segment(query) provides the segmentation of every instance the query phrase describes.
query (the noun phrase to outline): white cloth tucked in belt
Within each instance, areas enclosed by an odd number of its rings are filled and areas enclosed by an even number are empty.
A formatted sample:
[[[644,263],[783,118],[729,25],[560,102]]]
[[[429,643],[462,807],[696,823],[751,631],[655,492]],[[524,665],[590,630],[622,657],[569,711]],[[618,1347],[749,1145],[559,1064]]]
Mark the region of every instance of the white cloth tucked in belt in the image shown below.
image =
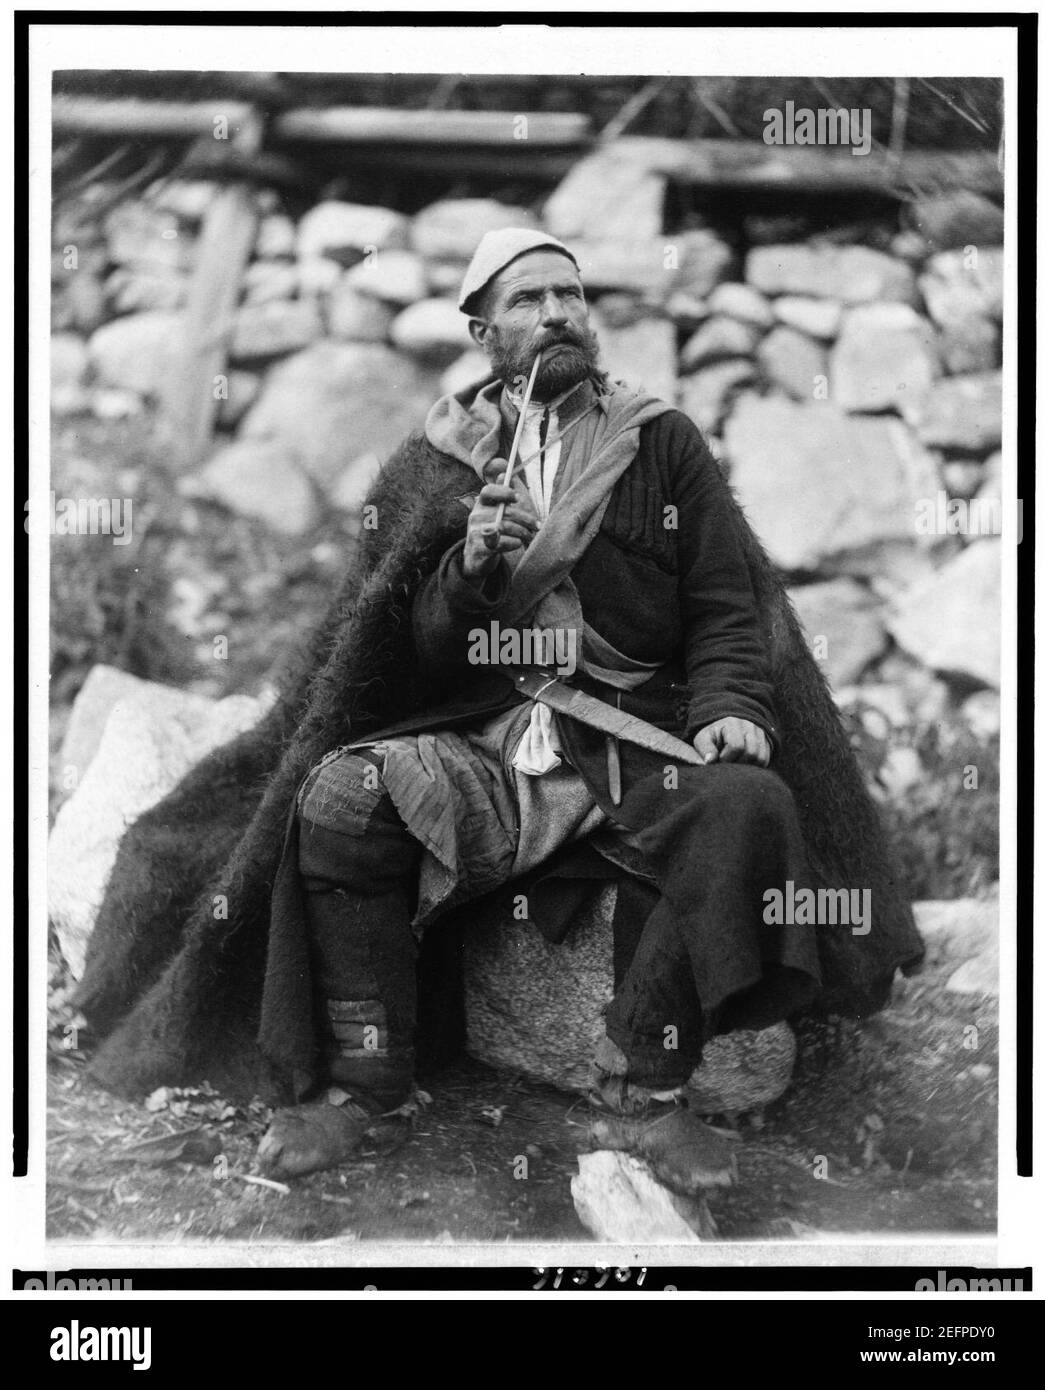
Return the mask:
[[[537,700],[531,710],[529,723],[518,745],[512,760],[512,766],[516,771],[528,776],[540,776],[561,766],[563,761],[559,754],[561,748],[554,712],[546,705]]]

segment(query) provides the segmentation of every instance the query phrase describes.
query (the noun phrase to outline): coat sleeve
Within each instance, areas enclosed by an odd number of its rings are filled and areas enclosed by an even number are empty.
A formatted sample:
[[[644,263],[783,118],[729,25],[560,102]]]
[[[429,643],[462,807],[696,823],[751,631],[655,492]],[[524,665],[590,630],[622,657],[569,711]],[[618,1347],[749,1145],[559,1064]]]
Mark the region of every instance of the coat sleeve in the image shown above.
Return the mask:
[[[684,737],[690,740],[705,726],[729,715],[749,720],[765,730],[776,749],[779,741],[764,633],[738,529],[743,524],[716,460],[695,425],[679,411],[664,420],[672,499],[678,507],[679,592],[686,677],[691,693]]]
[[[412,628],[415,647],[423,670],[435,680],[461,671],[469,666],[468,653],[472,643],[471,635],[476,629],[487,628],[507,598],[510,582],[510,571],[502,556],[498,558],[498,564],[478,585],[465,578],[462,567],[464,543],[463,537],[445,552],[437,568],[421,585],[414,600],[412,612]]]

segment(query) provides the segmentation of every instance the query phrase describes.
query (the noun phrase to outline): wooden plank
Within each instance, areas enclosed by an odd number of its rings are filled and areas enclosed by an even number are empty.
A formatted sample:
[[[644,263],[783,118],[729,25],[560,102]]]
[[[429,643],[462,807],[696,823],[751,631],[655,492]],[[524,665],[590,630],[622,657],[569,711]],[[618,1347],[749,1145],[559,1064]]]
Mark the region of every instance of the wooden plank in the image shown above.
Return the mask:
[[[324,160],[329,176],[347,170],[375,170],[390,174],[413,173],[452,178],[486,177],[506,183],[516,179],[529,180],[548,185],[556,184],[570,171],[584,151],[549,148],[527,148],[522,142],[508,154],[502,150],[477,146],[442,147],[421,145],[413,146],[350,145],[324,147],[317,142],[309,148],[315,149],[317,162]],[[289,158],[294,147],[284,143],[278,150]]]
[[[243,278],[256,238],[259,219],[258,201],[252,187],[243,183],[231,183],[217,192],[203,221],[184,319],[181,352],[161,401],[160,432],[174,469],[185,470],[195,467],[209,452],[220,398],[215,395],[216,378],[226,373],[228,351]],[[253,114],[242,126],[239,140],[246,153],[256,152],[260,144],[261,122]]]
[[[56,133],[74,132],[79,134],[131,136],[140,138],[191,137],[214,134],[216,121],[223,117],[227,124],[228,138],[232,138],[245,128],[252,115],[253,107],[247,102],[218,100],[199,102],[183,102],[128,99],[101,100],[96,98],[58,96],[52,104],[52,126]]]
[[[300,109],[283,113],[273,121],[273,136],[282,140],[403,145],[496,145],[523,152],[534,146],[569,147],[587,144],[593,134],[589,117],[572,113],[434,110],[416,111],[374,107],[333,107],[324,109]]]

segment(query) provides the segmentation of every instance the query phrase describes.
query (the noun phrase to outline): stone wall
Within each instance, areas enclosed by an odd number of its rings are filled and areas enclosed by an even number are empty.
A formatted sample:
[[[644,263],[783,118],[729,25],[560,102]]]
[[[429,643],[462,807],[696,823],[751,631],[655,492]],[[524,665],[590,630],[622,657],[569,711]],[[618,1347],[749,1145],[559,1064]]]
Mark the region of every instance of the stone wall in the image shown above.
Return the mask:
[[[459,389],[485,370],[454,303],[464,265],[483,231],[505,225],[542,223],[577,249],[607,369],[678,404],[708,435],[758,532],[791,583],[795,603],[841,703],[871,707],[894,727],[960,710],[985,734],[997,730],[999,665],[1001,211],[975,194],[955,193],[908,204],[896,217],[831,226],[790,215],[755,215],[738,202],[734,217],[672,230],[664,226],[665,180],[610,153],[583,160],[538,211],[479,198],[442,200],[409,217],[389,208],[326,200],[291,218],[273,192],[263,195],[264,216],[233,327],[215,448],[203,467],[180,483],[185,494],[208,496],[287,535],[306,535],[325,509],[356,510],[378,466],[440,393]],[[201,222],[215,189],[208,183],[171,182],[95,214],[89,200],[55,214],[52,401],[57,413],[111,419],[151,410],[171,365]],[[890,775],[916,780],[919,769],[901,761]]]

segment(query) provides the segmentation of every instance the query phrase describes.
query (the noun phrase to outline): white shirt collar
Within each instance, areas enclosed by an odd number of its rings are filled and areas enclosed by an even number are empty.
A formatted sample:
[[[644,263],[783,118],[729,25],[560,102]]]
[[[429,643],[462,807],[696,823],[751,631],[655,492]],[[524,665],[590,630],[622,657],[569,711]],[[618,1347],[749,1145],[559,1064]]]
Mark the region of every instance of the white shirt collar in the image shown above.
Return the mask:
[[[545,402],[532,402],[526,411],[527,415],[540,414],[546,410],[554,414],[559,406],[584,383],[580,382],[569,388],[551,401]],[[517,411],[521,412],[524,392],[517,393],[506,385],[505,392],[508,399]]]

